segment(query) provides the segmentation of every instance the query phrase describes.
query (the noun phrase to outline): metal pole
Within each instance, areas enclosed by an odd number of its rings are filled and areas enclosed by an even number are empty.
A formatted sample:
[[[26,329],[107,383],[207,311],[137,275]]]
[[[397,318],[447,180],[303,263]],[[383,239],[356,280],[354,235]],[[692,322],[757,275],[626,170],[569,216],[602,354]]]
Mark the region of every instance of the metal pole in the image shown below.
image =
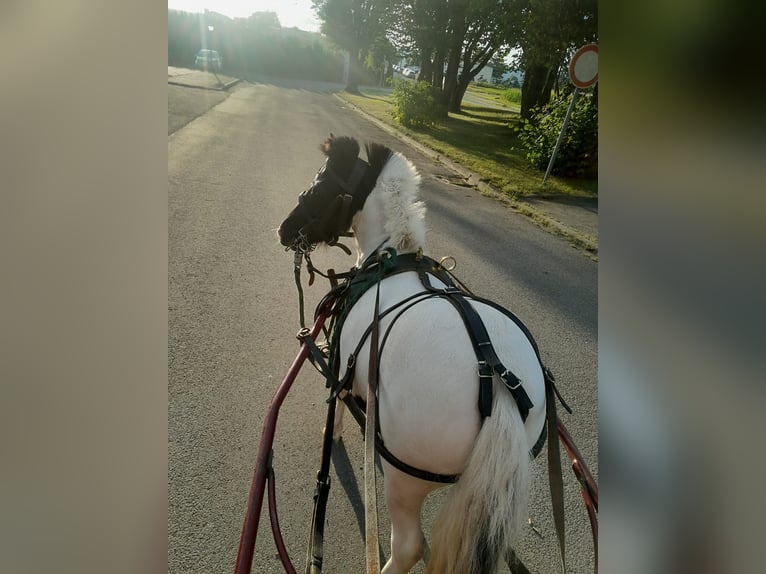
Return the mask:
[[[566,114],[556,143],[544,177],[542,184],[544,186],[548,177],[549,177],[551,171],[567,126],[577,98],[579,90],[579,88],[575,87],[573,93],[573,97]]]

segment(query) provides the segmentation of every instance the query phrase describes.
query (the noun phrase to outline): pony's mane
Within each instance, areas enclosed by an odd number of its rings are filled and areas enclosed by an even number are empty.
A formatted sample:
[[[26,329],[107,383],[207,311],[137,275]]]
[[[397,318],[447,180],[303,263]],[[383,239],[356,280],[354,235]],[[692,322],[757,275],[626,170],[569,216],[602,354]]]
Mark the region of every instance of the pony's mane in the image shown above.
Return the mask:
[[[380,207],[384,230],[390,238],[390,244],[399,252],[413,252],[425,248],[424,202],[418,200],[419,187],[421,179],[414,165],[401,154],[379,143],[370,142],[364,146],[369,167],[355,195],[351,213],[361,210],[371,195],[375,194]],[[345,136],[331,136],[320,145],[321,151],[327,156],[341,177],[347,177],[355,164],[360,148],[356,138]],[[340,227],[347,229],[350,225],[350,215],[348,222],[341,222]]]
[[[400,252],[413,252],[419,249],[425,250],[425,204],[418,197],[421,178],[414,165],[401,154],[385,148],[388,152],[388,156],[385,160],[372,193],[379,197],[384,223],[384,230],[389,235],[391,244]],[[380,153],[380,158],[384,157],[383,152],[374,148],[373,153]]]
[[[375,177],[376,180],[384,166],[394,152],[388,147],[378,143],[370,142],[365,145],[366,154],[371,168],[370,171]]]

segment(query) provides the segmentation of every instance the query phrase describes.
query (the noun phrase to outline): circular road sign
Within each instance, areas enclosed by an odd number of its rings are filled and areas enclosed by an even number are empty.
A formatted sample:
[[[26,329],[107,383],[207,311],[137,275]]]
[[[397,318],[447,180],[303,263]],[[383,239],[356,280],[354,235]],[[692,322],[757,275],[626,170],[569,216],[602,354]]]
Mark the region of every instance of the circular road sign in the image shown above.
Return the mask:
[[[572,58],[569,65],[569,74],[571,82],[578,88],[586,88],[591,86],[598,81],[598,46],[595,44],[589,44],[579,48]]]

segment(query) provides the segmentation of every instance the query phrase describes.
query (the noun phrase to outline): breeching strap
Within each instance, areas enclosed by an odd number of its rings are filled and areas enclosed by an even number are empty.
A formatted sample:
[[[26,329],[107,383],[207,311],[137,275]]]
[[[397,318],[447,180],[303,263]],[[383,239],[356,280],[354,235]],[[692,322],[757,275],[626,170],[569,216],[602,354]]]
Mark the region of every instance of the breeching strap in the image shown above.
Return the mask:
[[[377,498],[375,459],[376,427],[377,406],[376,402],[378,367],[379,337],[379,306],[380,284],[383,274],[378,270],[374,315],[370,337],[370,350],[365,431],[365,523],[367,574],[380,574],[380,566],[378,531]],[[379,254],[379,267],[381,263],[380,259],[383,255]]]

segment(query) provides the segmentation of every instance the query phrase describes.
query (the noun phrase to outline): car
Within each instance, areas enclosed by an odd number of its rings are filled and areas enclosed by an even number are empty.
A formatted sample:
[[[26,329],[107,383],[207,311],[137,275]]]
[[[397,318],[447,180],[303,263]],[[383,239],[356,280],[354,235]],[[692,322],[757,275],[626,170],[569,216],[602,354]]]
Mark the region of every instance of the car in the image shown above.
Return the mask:
[[[220,71],[222,66],[222,60],[220,55],[216,50],[206,49],[201,49],[197,54],[195,60],[195,67],[206,70],[211,69],[216,71]]]
[[[420,70],[420,66],[410,66],[402,69],[402,75],[408,78],[412,79],[416,79],[417,76]]]

